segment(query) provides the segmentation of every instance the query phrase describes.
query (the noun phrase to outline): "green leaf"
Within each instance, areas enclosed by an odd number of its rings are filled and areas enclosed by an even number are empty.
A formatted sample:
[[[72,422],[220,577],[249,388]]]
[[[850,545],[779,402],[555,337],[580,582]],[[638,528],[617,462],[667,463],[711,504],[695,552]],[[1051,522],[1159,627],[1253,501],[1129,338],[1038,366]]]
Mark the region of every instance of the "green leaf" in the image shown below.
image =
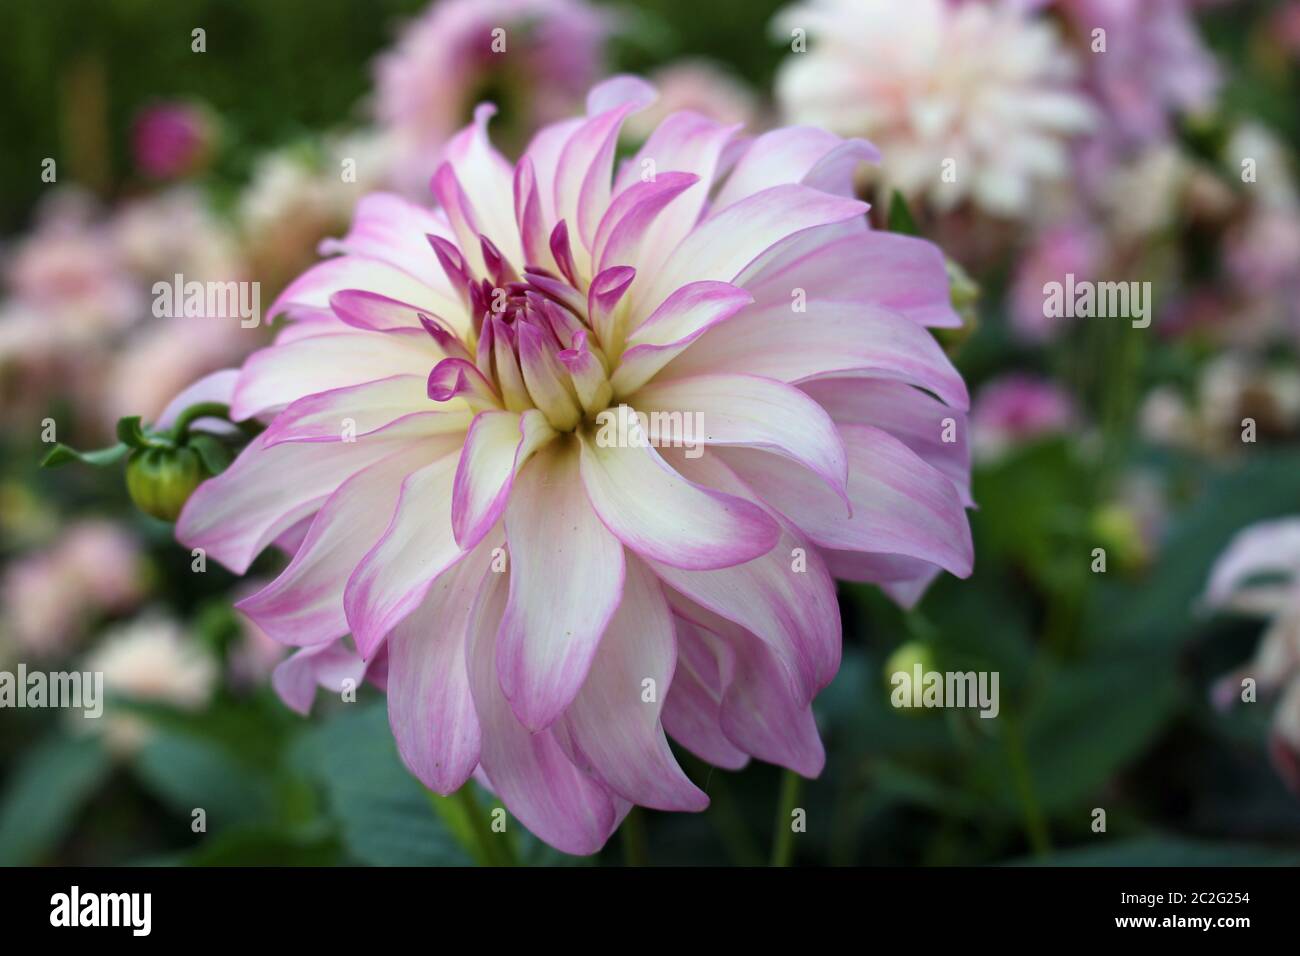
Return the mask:
[[[134,865],[149,866],[329,866],[341,863],[342,849],[335,834],[326,826],[317,824],[287,828],[264,825],[239,825],[216,834],[191,851],[134,861]]]
[[[27,865],[40,862],[54,850],[73,825],[77,814],[108,775],[112,765],[99,740],[93,737],[72,738],[56,736],[37,744],[18,763],[0,800],[0,866]]]
[[[220,474],[228,467],[233,460],[233,456],[227,446],[214,436],[202,433],[192,433],[187,443],[198,454],[206,470],[213,476]]]
[[[354,859],[370,865],[403,866],[463,866],[473,862],[431,806],[424,787],[408,773],[397,753],[383,702],[378,704],[351,704],[305,736],[298,757],[324,787],[327,803],[338,824],[343,844]]]
[[[272,796],[269,784],[214,741],[187,734],[163,731],[155,733],[135,759],[133,769],[143,785],[179,815],[188,820],[196,807],[205,810],[208,831],[220,829],[232,824],[247,823],[269,818],[272,813]]]
[[[58,467],[74,460],[97,467],[103,467],[116,463],[126,456],[131,449],[126,445],[121,443],[104,449],[82,452],[62,443],[57,443],[40,462],[41,467]]]
[[[1171,836],[1157,836],[1111,842],[1102,833],[1096,836],[1098,845],[1059,852],[1046,857],[1013,861],[1013,865],[1100,867],[1197,867],[1230,866],[1300,866],[1300,852],[1293,849],[1282,849],[1237,843],[1217,843]]]
[[[920,235],[920,231],[913,215],[904,197],[898,190],[894,190],[891,197],[887,226],[889,231],[914,236]]]

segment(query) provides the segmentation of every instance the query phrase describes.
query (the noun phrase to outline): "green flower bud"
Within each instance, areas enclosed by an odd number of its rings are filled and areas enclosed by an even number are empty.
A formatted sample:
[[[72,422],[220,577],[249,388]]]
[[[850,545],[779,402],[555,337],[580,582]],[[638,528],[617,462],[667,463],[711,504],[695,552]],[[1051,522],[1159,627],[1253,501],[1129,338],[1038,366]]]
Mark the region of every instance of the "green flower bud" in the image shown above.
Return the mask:
[[[962,326],[955,328],[943,328],[934,330],[936,336],[949,355],[955,354],[975,332],[978,326],[978,303],[981,293],[980,287],[958,263],[951,259],[946,259],[946,264],[952,307],[962,320]]]
[[[192,448],[182,446],[174,448],[148,447],[133,451],[128,461],[126,473],[127,488],[133,502],[145,513],[166,521],[175,521],[188,498],[199,484],[210,475],[198,455]]]
[[[934,654],[928,645],[919,641],[908,641],[896,648],[886,661],[884,668],[884,676],[886,684],[892,687],[895,682],[895,674],[904,673],[910,681],[914,678],[916,665],[920,665],[922,675],[936,669]]]

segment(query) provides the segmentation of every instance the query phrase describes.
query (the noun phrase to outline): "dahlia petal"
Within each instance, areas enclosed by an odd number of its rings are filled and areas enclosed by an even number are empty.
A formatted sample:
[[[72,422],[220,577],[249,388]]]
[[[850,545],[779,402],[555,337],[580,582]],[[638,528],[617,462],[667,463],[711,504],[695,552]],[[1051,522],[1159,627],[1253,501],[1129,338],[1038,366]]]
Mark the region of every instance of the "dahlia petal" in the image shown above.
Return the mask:
[[[237,574],[243,574],[259,552],[281,534],[318,509],[347,478],[396,451],[414,439],[427,435],[430,419],[424,415],[412,415],[349,443],[287,443],[265,448],[260,436],[248,445],[225,472],[201,484],[187,502],[176,523],[176,538],[188,548],[198,547]],[[292,475],[294,480],[286,483],[285,476]]]
[[[814,127],[785,127],[766,132],[756,138],[741,155],[729,176],[718,192],[711,207],[711,214],[715,214],[748,196],[777,185],[800,183],[824,159],[846,146],[852,147],[849,153],[855,163],[864,161],[875,162],[879,160],[879,152],[863,141],[846,141],[835,135]]]
[[[545,334],[529,323],[517,324],[515,331],[518,338],[518,351],[521,370],[530,395],[535,404],[558,429],[565,430],[573,428],[582,419],[582,410],[564,369],[557,359],[551,343],[547,341],[550,337],[549,332]]]
[[[376,519],[393,515],[403,480],[410,474],[455,446],[446,438],[414,442],[349,477],[325,501],[285,571],[260,590],[235,605],[274,640],[291,645],[313,645],[340,638],[350,631],[343,609],[344,588],[350,574],[379,537]]]
[[[799,185],[780,185],[747,197],[699,224],[684,238],[654,275],[649,288],[634,288],[635,304],[658,305],[674,290],[695,281],[712,280],[731,282],[756,258],[771,246],[803,230],[862,217],[868,207],[865,203],[831,195]]]
[[[907,318],[877,307],[809,300],[806,313],[794,313],[789,305],[747,309],[731,320],[711,328],[663,370],[663,378],[730,372],[748,373],[794,383],[850,371],[908,383],[931,390],[949,405],[962,410],[969,408],[969,395],[961,376],[930,333]]]
[[[593,244],[592,255],[595,273],[600,273],[612,267],[641,261],[639,251],[646,240],[651,225],[667,205],[700,180],[696,174],[679,172],[664,172],[652,180],[636,182],[618,195],[612,202],[599,223]]]
[[[675,291],[629,336],[625,351],[611,379],[616,394],[625,395],[634,392],[648,381],[662,368],[685,351],[710,328],[733,317],[752,301],[749,293],[725,282],[703,281],[689,284]]]
[[[589,412],[598,411],[606,407],[612,394],[602,363],[588,346],[586,332],[579,332],[575,335],[573,346],[557,353],[557,357],[568,373],[584,409]]]
[[[896,233],[873,231],[845,234],[840,225],[807,231],[775,247],[751,264],[735,282],[753,294],[757,308],[776,307],[790,309],[792,289],[804,289],[809,298],[882,307],[908,317],[920,325],[934,327],[958,327],[963,322],[952,307],[946,263],[942,252],[931,242]]]
[[[555,205],[559,220],[574,224],[574,233],[582,244],[574,249],[580,267],[586,277],[590,275],[591,251],[600,217],[609,206],[614,152],[622,122],[640,106],[634,100],[611,108],[586,120],[572,135],[561,153],[555,187]]]
[[[449,141],[445,155],[470,205],[473,221],[477,226],[473,235],[486,235],[511,263],[518,267],[523,265],[523,253],[513,207],[513,172],[511,164],[492,147],[487,132],[487,123],[498,112],[495,106],[484,102],[475,108],[473,122]],[[467,248],[462,241],[461,248],[464,252]]]
[[[647,224],[639,242],[630,234],[626,236],[630,252],[635,248],[636,256],[621,263],[635,266],[643,277],[643,286],[662,268],[666,259],[698,223],[721,168],[723,152],[734,139],[741,126],[725,126],[696,113],[684,111],[670,115],[654,130],[633,159],[620,170],[615,192],[620,195],[634,188],[637,179],[652,172],[654,178],[664,179],[671,175],[689,174],[697,177],[696,183],[685,186],[679,196],[674,196],[662,212]],[[656,302],[639,298],[637,302]]]
[[[788,768],[808,778],[814,778],[821,773],[825,762],[825,754],[810,704],[799,702],[791,696],[783,670],[767,647],[755,638],[747,637],[730,641],[733,671],[727,683],[721,706],[721,727],[727,738],[740,749],[764,761]]]
[[[470,426],[469,410],[434,406],[427,397],[425,377],[418,375],[399,375],[363,384],[316,393],[297,400],[277,415],[262,437],[263,446],[269,447],[285,442],[329,442],[350,440],[345,433],[357,438],[372,433],[407,415],[420,412],[437,412],[442,418],[426,420],[432,428],[443,427],[447,431],[463,431]]]
[[[360,329],[383,332],[399,329],[420,330],[423,326],[420,317],[425,312],[417,306],[361,289],[345,289],[330,295],[330,307],[343,323]]]
[[[605,526],[626,545],[641,556],[679,568],[691,570],[717,569],[748,561],[770,551],[780,537],[779,525],[761,508],[751,502],[695,484],[681,476],[646,441],[634,439],[624,448],[584,433],[581,437],[581,477],[591,504]]]
[[[367,289],[399,301],[412,303],[421,309],[445,318],[461,331],[466,318],[464,308],[445,279],[433,286],[390,263],[358,255],[348,255],[325,260],[311,267],[283,290],[264,316],[268,322],[284,312],[292,318],[316,318],[337,322],[330,309],[330,298],[334,293],[347,289]]]
[[[782,525],[780,540],[771,551],[746,563],[710,571],[686,571],[650,560],[649,565],[666,584],[702,607],[748,631],[769,646],[796,683],[800,701],[807,702],[832,679],[839,667],[841,651],[841,624],[835,584],[816,550],[790,527]],[[703,485],[741,497],[753,495],[725,465],[711,458],[691,460],[678,455],[676,464],[685,476]]]
[[[965,413],[947,407],[926,393],[902,383],[880,379],[837,377],[805,382],[799,387],[822,406],[837,424],[865,424],[884,429],[905,444],[925,461],[947,476],[953,483],[966,508],[974,505],[970,490],[971,458]],[[944,441],[950,431],[954,441]]]
[[[555,197],[557,176],[561,154],[570,138],[585,122],[584,118],[578,117],[545,126],[533,138],[524,152],[521,163],[526,163],[533,169],[533,179],[541,213],[541,219],[539,232],[544,244],[558,218]]]
[[[951,482],[897,439],[881,429],[865,425],[841,425],[840,429],[849,457],[848,493],[854,512],[846,519],[839,501],[807,471],[777,458],[745,449],[720,449],[716,451],[759,496],[788,517],[819,546],[832,549],[906,555],[936,564],[961,578],[970,575],[974,563],[969,525],[960,499]]]
[[[444,215],[411,202],[396,194],[379,192],[366,195],[357,202],[349,232],[341,239],[328,238],[321,241],[319,250],[322,255],[341,253],[386,262],[402,270],[444,296],[450,296],[454,291],[431,253],[425,236],[431,234],[450,239],[452,233]]]
[[[484,539],[472,553],[436,579],[418,609],[395,627],[387,643],[391,675],[388,685],[388,708],[390,723],[403,762],[422,783],[435,792],[446,795],[462,787],[479,763],[481,732],[470,689],[467,665],[467,629],[470,613],[500,540],[499,534]]]
[[[616,309],[634,278],[635,270],[627,266],[613,266],[600,272],[593,278],[589,287],[587,307],[592,327],[601,345],[607,349],[616,347],[620,341]]]
[[[196,404],[214,402],[230,405],[241,370],[233,368],[212,372],[186,387],[171,400],[153,423],[156,429],[169,429],[185,410]],[[229,424],[220,419],[199,419],[204,425],[205,430],[215,430],[219,424],[222,430],[229,430]]]
[[[340,694],[345,686],[357,687],[365,677],[367,668],[364,661],[340,640],[303,648],[279,663],[272,673],[272,686],[285,704],[303,717],[309,715],[318,686]]]
[[[578,452],[571,442],[555,442],[519,473],[506,510],[505,522],[511,562],[509,598],[498,636],[497,657],[501,688],[520,723],[534,731],[550,726],[573,699],[587,675],[600,640],[619,603],[624,584],[624,555],[618,540],[601,524],[585,497],[579,477]]]
[[[937,566],[917,559],[895,554],[872,554],[848,551],[822,550],[822,557],[831,575],[842,580],[875,584],[898,604],[906,609],[912,609],[942,569]]]
[[[642,413],[665,413],[662,417],[668,424],[670,445],[681,448],[695,442],[706,445],[732,445],[760,448],[778,453],[813,470],[843,497],[849,471],[843,442],[833,421],[818,403],[794,387],[775,380],[756,376],[734,375],[705,375],[649,383],[627,401]],[[700,433],[689,423],[698,421],[702,429]]]
[[[523,250],[523,262],[526,266],[554,270],[558,268],[551,253],[543,218],[541,200],[532,161],[525,155],[516,166],[513,188],[516,220],[518,224]]]
[[[686,777],[674,758],[659,720],[663,699],[672,684],[676,652],[672,617],[655,575],[634,557],[628,559],[622,599],[601,640],[585,682],[564,715],[556,738],[567,741],[575,764],[595,776],[616,793],[637,804],[667,811],[699,811],[708,806],[708,798]],[[652,681],[652,700],[645,700],[645,681]]]
[[[453,452],[410,474],[403,483],[395,511],[383,535],[356,566],[345,587],[344,600],[345,613],[359,652],[365,658],[371,657],[394,626],[414,610],[424,598],[433,580],[460,559],[462,552],[455,542],[450,517],[452,486],[459,456]]]
[[[514,476],[538,447],[555,437],[555,433],[539,410],[531,409],[521,415],[507,411],[487,411],[475,417],[466,437],[453,485],[452,504],[452,522],[455,539],[462,549],[471,549],[500,518],[505,509]]]
[[[578,855],[593,854],[602,847],[617,824],[616,809],[608,789],[573,766],[549,730],[533,734],[518,721],[497,680],[497,627],[506,609],[507,585],[502,574],[486,574],[467,625],[469,683],[481,729],[481,765],[495,793],[531,832],[562,851]]]
[[[449,403],[454,410],[465,406],[476,413],[486,410],[498,409],[502,401],[490,382],[473,362],[458,358],[448,358],[438,362],[428,374],[426,385],[427,397],[438,403]]]
[[[427,376],[429,368],[441,358],[441,352],[426,333],[413,331],[409,333],[379,334],[325,334],[276,345],[254,353],[246,360],[234,392],[231,409],[232,419],[242,420],[289,404],[305,396],[402,375]]]
[[[707,763],[730,770],[739,770],[749,762],[749,756],[729,741],[721,730],[721,704],[723,691],[716,661],[709,646],[700,637],[682,636],[684,630],[693,632],[696,625],[674,614],[678,652],[676,670],[665,700],[662,716],[663,728],[677,743]]]
[[[658,97],[658,91],[653,85],[642,78],[632,74],[618,74],[604,80],[592,87],[587,96],[585,105],[587,116],[595,116],[626,105],[630,105],[638,109],[644,109],[656,101]]]

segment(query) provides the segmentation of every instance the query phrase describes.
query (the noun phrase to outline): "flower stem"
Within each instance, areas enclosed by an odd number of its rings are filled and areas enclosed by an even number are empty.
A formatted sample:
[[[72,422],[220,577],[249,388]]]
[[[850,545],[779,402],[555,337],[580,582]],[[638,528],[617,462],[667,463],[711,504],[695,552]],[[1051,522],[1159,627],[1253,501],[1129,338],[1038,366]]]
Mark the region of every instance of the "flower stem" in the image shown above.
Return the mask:
[[[801,778],[796,772],[787,769],[783,771],[776,819],[774,825],[773,845],[771,859],[771,867],[789,867],[793,855],[794,831],[791,825],[792,814],[798,801],[801,788]]]
[[[625,865],[633,867],[639,867],[648,865],[647,845],[643,813],[638,807],[633,807],[624,820],[620,830]]]
[[[218,402],[202,402],[190,406],[183,411],[167,434],[172,441],[179,441],[185,434],[186,430],[191,423],[200,418],[209,417],[228,419],[230,409],[227,404]]]
[[[474,796],[472,785],[468,782],[455,792],[453,797],[459,805],[476,847],[481,864],[487,866],[515,866],[516,862],[507,837],[503,834],[492,833],[487,818]]]
[[[1048,855],[1052,850],[1050,835],[1037,798],[1025,751],[1022,735],[1017,720],[1008,720],[1005,738],[1008,757],[1022,804],[1026,836],[1035,855],[1040,857]]]

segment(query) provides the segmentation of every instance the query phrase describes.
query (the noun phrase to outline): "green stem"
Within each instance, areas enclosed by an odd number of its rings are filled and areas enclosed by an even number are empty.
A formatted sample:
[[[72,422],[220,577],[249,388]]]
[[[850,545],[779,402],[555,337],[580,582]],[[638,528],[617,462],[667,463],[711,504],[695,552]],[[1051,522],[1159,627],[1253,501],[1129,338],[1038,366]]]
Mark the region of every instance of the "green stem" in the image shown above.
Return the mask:
[[[480,859],[485,866],[503,866],[507,867],[516,865],[506,835],[492,832],[485,815],[474,796],[472,786],[467,782],[455,792],[454,797],[461,806],[479,852]]]
[[[633,807],[624,820],[620,830],[625,866],[640,867],[648,865],[647,842],[643,814],[639,807]]]
[[[1039,804],[1029,769],[1019,725],[1015,720],[1007,720],[1006,725],[1006,744],[1008,757],[1022,804],[1026,834],[1034,854],[1041,857],[1051,853],[1051,842],[1049,832]]]
[[[183,411],[167,434],[172,441],[178,442],[182,439],[191,423],[200,418],[209,417],[228,419],[230,410],[228,404],[216,402],[203,402],[190,406]]]
[[[777,814],[775,821],[771,862],[772,867],[788,867],[793,856],[794,834],[792,826],[792,814],[796,807],[801,789],[801,778],[796,772],[787,769],[783,771]]]

